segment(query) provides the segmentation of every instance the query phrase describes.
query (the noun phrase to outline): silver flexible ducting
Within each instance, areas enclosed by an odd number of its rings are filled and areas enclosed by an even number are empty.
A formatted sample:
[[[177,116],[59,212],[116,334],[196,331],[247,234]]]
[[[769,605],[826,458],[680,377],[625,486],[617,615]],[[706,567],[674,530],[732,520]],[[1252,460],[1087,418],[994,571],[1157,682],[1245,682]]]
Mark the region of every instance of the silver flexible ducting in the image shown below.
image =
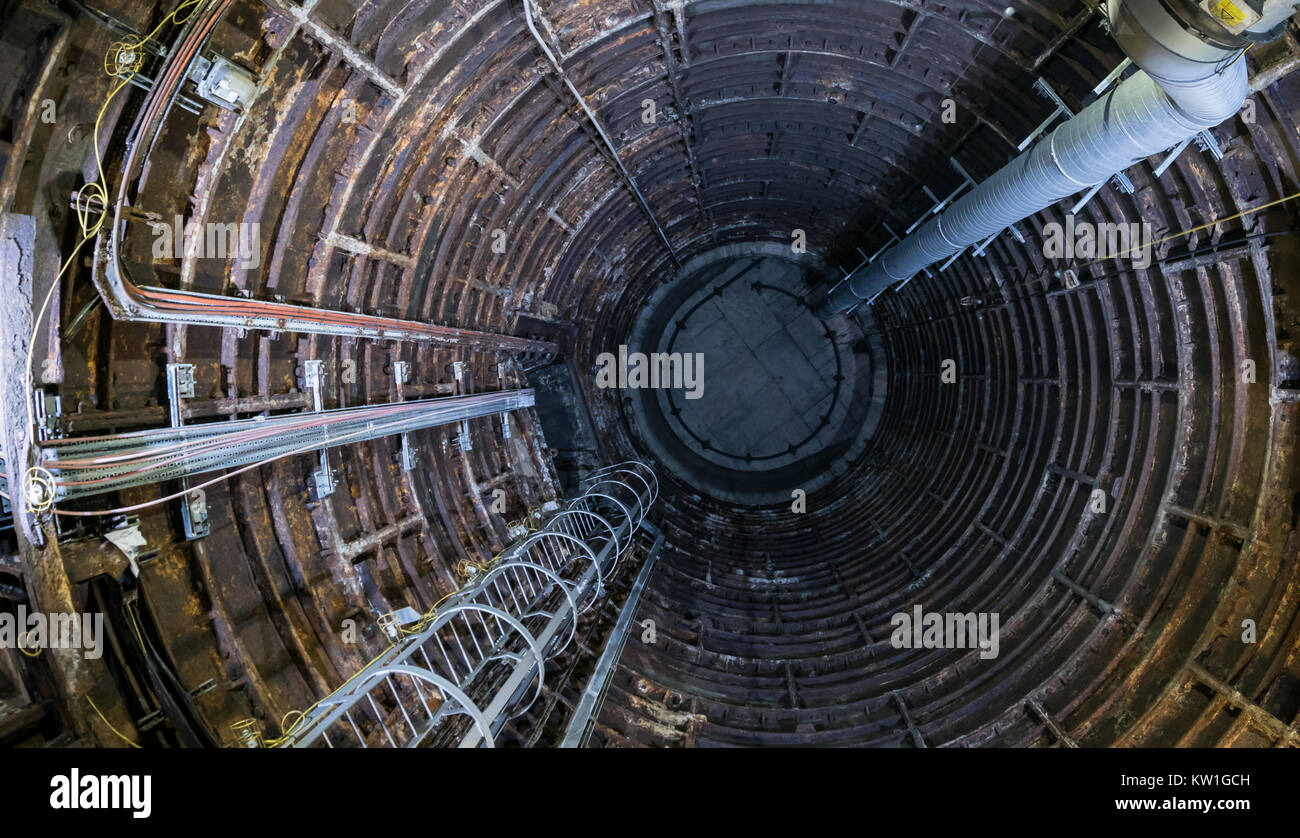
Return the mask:
[[[1141,69],[1045,137],[911,235],[906,237],[861,271],[840,282],[818,306],[818,315],[824,318],[843,311],[932,264],[945,259],[1068,196],[1084,191],[1148,156],[1163,151],[1232,116],[1240,109],[1248,93],[1246,66],[1239,49],[1204,42],[1188,34],[1157,0],[1111,0],[1109,11],[1116,40]]]

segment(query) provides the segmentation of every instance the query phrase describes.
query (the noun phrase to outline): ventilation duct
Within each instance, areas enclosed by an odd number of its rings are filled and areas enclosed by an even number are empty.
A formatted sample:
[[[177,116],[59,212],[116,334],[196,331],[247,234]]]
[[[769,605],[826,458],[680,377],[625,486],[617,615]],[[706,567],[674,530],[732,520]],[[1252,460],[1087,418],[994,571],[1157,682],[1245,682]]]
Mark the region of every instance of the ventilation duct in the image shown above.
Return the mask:
[[[1177,16],[1159,0],[1109,0],[1108,15],[1116,41],[1140,70],[1062,125],[856,275],[848,276],[828,293],[816,311],[822,319],[847,310],[934,263],[947,258],[1058,201],[1100,183],[1143,158],[1169,148],[1229,118],[1241,108],[1248,91],[1243,50],[1254,40],[1276,37],[1295,5],[1291,0],[1264,5],[1251,29],[1234,34],[1208,17],[1193,17],[1198,8],[1183,9]],[[1229,0],[1206,0],[1214,8],[1243,11]]]

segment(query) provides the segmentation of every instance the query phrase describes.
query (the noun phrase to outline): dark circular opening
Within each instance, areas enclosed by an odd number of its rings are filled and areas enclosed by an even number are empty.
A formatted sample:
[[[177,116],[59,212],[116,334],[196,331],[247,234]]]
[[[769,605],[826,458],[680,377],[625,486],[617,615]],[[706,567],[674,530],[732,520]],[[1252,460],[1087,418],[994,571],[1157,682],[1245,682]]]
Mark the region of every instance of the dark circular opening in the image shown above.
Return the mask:
[[[748,503],[771,502],[776,491],[788,498],[792,486],[809,489],[825,480],[835,461],[862,439],[873,391],[876,362],[859,324],[843,317],[831,325],[816,318],[808,304],[808,289],[821,275],[818,265],[783,254],[779,248],[726,248],[686,266],[677,279],[652,298],[642,313],[626,351],[646,354],[651,365],[670,363],[697,374],[627,391],[636,424],[649,448],[690,475],[694,486],[717,497]]]

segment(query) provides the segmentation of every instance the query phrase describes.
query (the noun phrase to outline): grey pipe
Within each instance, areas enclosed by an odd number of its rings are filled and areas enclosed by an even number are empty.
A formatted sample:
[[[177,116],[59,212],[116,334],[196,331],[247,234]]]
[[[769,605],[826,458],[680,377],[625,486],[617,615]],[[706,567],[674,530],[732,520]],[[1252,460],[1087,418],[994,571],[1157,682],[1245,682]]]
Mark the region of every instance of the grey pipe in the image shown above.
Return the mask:
[[[1242,107],[1248,91],[1245,63],[1236,47],[1209,43],[1191,35],[1157,0],[1110,0],[1109,11],[1115,39],[1141,70],[1070,119],[857,274],[847,277],[831,290],[816,310],[823,319],[845,310],[934,263],[943,260],[1066,197],[1092,187],[1146,157],[1169,148],[1232,116]]]

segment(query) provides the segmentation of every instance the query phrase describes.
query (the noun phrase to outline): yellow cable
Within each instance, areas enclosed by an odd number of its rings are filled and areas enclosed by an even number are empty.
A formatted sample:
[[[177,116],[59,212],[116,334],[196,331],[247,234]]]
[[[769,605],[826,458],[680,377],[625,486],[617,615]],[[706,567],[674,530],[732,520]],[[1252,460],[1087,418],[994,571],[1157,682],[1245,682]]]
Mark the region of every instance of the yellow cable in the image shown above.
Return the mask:
[[[364,672],[367,667],[363,666],[340,685],[302,711],[292,710],[286,713],[281,720],[281,729],[282,733],[280,737],[264,739],[265,744],[269,747],[275,747],[290,739],[306,720],[309,713],[329,697],[342,690]],[[295,714],[299,716],[289,727],[284,726],[287,719]]]
[[[1201,225],[1170,235],[1149,243],[1149,245],[1138,245],[1122,252],[1088,262],[1082,267],[1087,267],[1099,262],[1122,257],[1134,251],[1149,246],[1153,246],[1200,231],[1218,224],[1228,222],[1295,199],[1300,197],[1300,191],[1284,197],[1243,211],[1228,217],[1216,219]]]
[[[92,708],[101,719],[109,728],[115,734],[134,748],[141,749],[140,745],[127,737],[119,731],[112,724],[103,714],[95,704],[88,694],[86,698]]]
[[[24,474],[24,483],[23,498],[28,510],[38,514],[43,513],[52,507],[55,499],[56,490],[53,475],[45,468],[38,466],[31,466]],[[33,488],[37,491],[34,497]]]
[[[109,203],[99,139],[104,117],[109,104],[123,88],[131,82],[143,62],[143,46],[152,40],[169,21],[183,26],[203,0],[182,0],[175,10],[165,16],[151,32],[142,38],[116,42],[105,55],[104,66],[106,74],[120,80],[110,90],[97,115],[91,135],[91,141],[94,152],[97,177],[95,181],[82,185],[76,192],[75,210],[82,236],[60,267],[36,315],[28,345],[24,379],[27,394],[26,403],[28,427],[34,426],[32,364],[36,338],[55,290],[82,247],[100,232],[109,211]],[[110,57],[120,58],[124,48],[139,53],[126,69],[116,59],[110,65]],[[92,219],[90,202],[92,198],[100,202],[100,212]],[[41,512],[50,507],[47,505],[34,511]]]
[[[304,710],[291,710],[281,720],[281,736],[264,740],[268,747],[276,747],[289,740],[307,719],[309,713],[327,698],[343,689],[365,671],[364,666],[339,686]],[[399,634],[403,636],[423,631],[437,616],[437,608],[448,599],[470,588],[468,582],[459,588],[443,596],[417,621],[409,627],[399,628]],[[501,559],[500,553],[481,569],[486,570],[496,565]],[[286,727],[286,719],[295,714],[299,715],[293,724]],[[396,644],[390,642],[388,649]]]
[[[24,639],[28,636],[29,632],[21,632],[18,636],[16,640],[17,647],[21,653],[30,658],[38,657],[42,651],[40,647],[36,647],[30,649],[23,643]]]
[[[147,654],[149,647],[146,645],[140,629],[136,611],[137,606],[133,604],[132,606],[126,609],[128,615],[135,635],[142,651]]]

